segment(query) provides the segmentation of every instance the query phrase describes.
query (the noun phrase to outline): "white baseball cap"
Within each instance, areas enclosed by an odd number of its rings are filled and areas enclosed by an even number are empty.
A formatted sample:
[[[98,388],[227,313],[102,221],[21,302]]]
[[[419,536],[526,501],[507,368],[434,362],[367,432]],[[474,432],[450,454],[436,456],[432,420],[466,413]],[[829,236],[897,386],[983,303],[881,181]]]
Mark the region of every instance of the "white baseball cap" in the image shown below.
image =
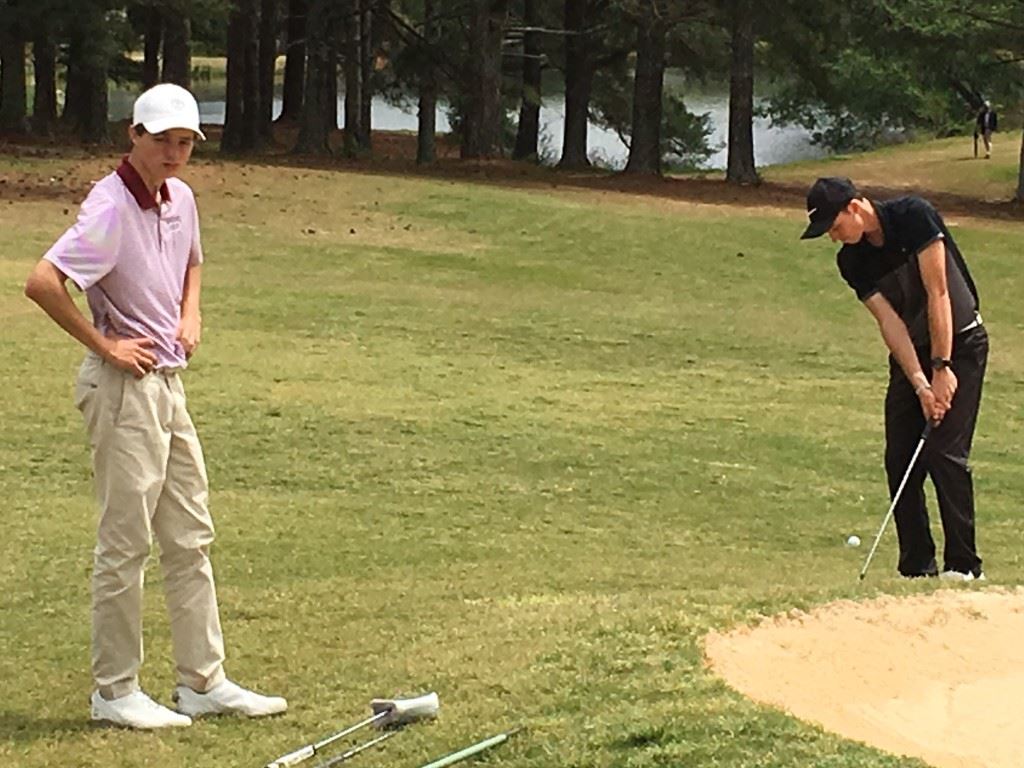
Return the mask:
[[[176,84],[164,83],[153,86],[144,92],[136,99],[133,109],[132,125],[141,125],[150,133],[155,134],[178,128],[191,130],[202,140],[207,139],[200,129],[198,105],[194,96],[186,89]]]

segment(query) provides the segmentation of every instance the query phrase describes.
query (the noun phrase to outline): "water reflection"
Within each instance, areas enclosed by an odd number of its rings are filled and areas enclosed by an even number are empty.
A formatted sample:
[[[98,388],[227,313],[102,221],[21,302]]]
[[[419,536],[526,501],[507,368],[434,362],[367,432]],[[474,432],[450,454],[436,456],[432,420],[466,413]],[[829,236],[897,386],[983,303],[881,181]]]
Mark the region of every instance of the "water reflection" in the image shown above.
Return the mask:
[[[755,119],[753,128],[756,165],[761,167],[820,157],[826,152],[812,143],[806,131],[798,126],[774,127],[765,119]],[[724,169],[727,161],[728,106],[727,97],[723,95],[687,98],[688,109],[696,113],[709,113],[713,130],[709,140],[716,151],[704,165],[709,169]],[[549,162],[556,162],[561,154],[564,117],[564,99],[554,97],[545,99],[541,111],[541,135],[539,139],[542,157]],[[625,166],[629,150],[616,133],[591,123],[588,129],[588,151],[591,159],[603,165],[618,169]],[[395,105],[377,97],[372,103],[372,121],[374,129],[394,131],[417,131],[416,104]],[[199,102],[202,123],[223,124],[225,109],[223,90],[199,84],[195,89]],[[138,93],[117,89],[110,93],[110,119],[123,119],[130,115],[132,102]],[[448,133],[450,126],[443,106],[439,106],[437,113],[437,131]],[[281,109],[281,100],[278,96],[274,102],[273,114],[276,118]],[[343,101],[339,98],[339,114],[343,114]]]

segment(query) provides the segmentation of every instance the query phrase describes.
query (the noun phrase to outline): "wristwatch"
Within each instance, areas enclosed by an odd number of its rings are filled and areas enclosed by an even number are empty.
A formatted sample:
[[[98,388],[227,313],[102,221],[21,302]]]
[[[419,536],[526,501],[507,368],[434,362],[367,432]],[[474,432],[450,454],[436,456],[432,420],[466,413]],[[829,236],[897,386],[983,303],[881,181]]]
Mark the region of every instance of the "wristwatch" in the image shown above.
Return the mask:
[[[931,359],[931,365],[934,370],[940,370],[946,368],[952,367],[952,361],[947,358],[935,357]]]

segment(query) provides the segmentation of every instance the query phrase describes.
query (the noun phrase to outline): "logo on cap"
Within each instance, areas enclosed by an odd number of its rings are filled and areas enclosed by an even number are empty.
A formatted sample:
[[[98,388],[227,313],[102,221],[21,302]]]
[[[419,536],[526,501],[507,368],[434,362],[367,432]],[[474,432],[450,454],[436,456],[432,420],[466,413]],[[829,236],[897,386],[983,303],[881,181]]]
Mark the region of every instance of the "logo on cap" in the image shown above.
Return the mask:
[[[800,239],[806,239],[818,237],[826,233],[832,226],[839,213],[844,210],[851,200],[861,196],[849,178],[835,177],[824,177],[818,179],[812,186],[807,195],[807,214],[809,223]]]
[[[200,128],[200,119],[198,105],[193,95],[187,90],[175,84],[163,83],[152,87],[143,93],[136,99],[133,109],[133,125],[142,125],[149,133],[156,134],[173,129],[185,129],[193,131],[199,138],[206,139]]]

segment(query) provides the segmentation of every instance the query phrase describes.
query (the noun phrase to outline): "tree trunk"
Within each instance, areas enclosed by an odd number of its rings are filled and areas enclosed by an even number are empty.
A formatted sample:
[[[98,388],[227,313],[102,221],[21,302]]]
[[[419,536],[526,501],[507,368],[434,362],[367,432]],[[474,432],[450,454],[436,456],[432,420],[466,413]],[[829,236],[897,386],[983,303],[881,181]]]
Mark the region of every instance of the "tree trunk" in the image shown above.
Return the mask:
[[[259,0],[244,0],[245,16],[245,70],[243,90],[243,137],[244,149],[248,150],[255,149],[260,143],[261,136],[260,123],[261,116],[260,107],[259,31]]]
[[[177,8],[166,13],[164,19],[163,56],[161,80],[164,82],[175,83],[185,88],[191,88],[191,22],[184,8]]]
[[[523,45],[522,97],[513,158],[519,160],[537,160],[540,119],[542,76],[541,53],[539,33],[532,31],[525,31]],[[539,0],[525,0],[523,22],[527,28],[540,26]]]
[[[104,65],[98,65],[88,70],[85,81],[85,93],[88,105],[84,111],[79,136],[85,143],[111,144],[108,121],[109,107],[108,78],[108,67]]]
[[[653,10],[638,21],[637,52],[629,159],[624,172],[628,174],[640,174],[661,175],[661,139],[663,104],[663,89],[666,48],[666,29],[664,23],[654,14]]]
[[[369,153],[372,148],[372,109],[374,58],[373,21],[373,4],[376,0],[358,0],[361,12],[360,17],[359,51],[360,67],[360,97],[359,142],[363,151]]]
[[[733,8],[729,107],[728,155],[726,180],[731,183],[750,184],[759,182],[754,159],[753,128],[754,64],[755,35],[754,30],[754,11],[752,0],[733,0]]]
[[[501,152],[501,134],[502,122],[501,87],[502,41],[508,8],[508,0],[473,0],[469,25],[469,72],[461,151],[462,159],[478,159],[498,156]]]
[[[589,109],[594,73],[594,66],[590,59],[588,42],[586,34],[587,14],[587,0],[565,0],[564,11],[564,21],[567,34],[565,44],[565,111],[563,133],[563,148],[559,166],[566,169],[577,169],[589,166],[587,137],[589,117]]]
[[[307,4],[306,0],[288,0],[288,17],[286,31],[287,43],[282,100],[282,110],[278,120],[291,122],[299,119],[302,110],[305,70],[306,50],[306,22]]]
[[[234,0],[230,11],[227,40],[226,85],[225,114],[221,144],[221,151],[231,153],[245,149],[243,134],[245,103],[245,82],[246,58],[248,43],[245,36],[248,23],[244,17],[242,5],[246,0]]]
[[[259,0],[234,0],[229,15],[227,75],[225,117],[221,146],[223,152],[244,152],[253,150],[259,145],[261,136],[259,128],[260,112],[258,44]]]
[[[72,29],[68,49],[68,69],[65,107],[62,119],[83,143],[110,144],[108,128],[108,64],[109,28],[102,13],[90,5],[83,5]]]
[[[145,9],[144,54],[142,76],[142,85],[145,90],[160,82],[160,51],[163,40],[163,16],[159,8],[154,6]]]
[[[26,44],[16,26],[9,23],[0,25],[0,92],[0,131],[18,133],[24,133],[27,125]]]
[[[351,0],[344,7],[345,18],[343,24],[344,48],[343,52],[344,86],[344,135],[343,140],[344,154],[349,157],[354,157],[358,152],[361,142],[362,133],[360,123],[362,117],[361,100],[361,70],[359,56],[360,47],[359,42],[361,31],[358,0]]]
[[[278,25],[277,0],[261,0],[258,49],[259,113],[257,128],[261,136],[268,139],[272,136],[273,110],[275,75],[277,52],[277,31]]]
[[[56,124],[57,113],[56,94],[56,49],[50,32],[44,24],[40,24],[33,43],[33,56],[35,79],[35,89],[33,105],[32,126],[34,132],[46,136],[51,135]]]
[[[1017,202],[1024,203],[1024,135],[1022,135],[1018,180],[1018,185],[1014,199]]]
[[[324,83],[325,93],[323,99],[323,111],[328,137],[339,128],[338,109],[339,94],[338,89],[338,40],[333,32],[328,43]]]
[[[436,131],[437,81],[433,59],[434,53],[433,47],[436,43],[437,29],[435,15],[434,0],[424,0],[424,38],[426,47],[420,68],[417,143],[417,164],[433,163],[436,159]]]
[[[65,94],[63,108],[59,120],[64,129],[72,132],[77,131],[77,124],[79,107],[77,103],[81,100],[82,82],[80,71],[81,67],[77,60],[78,55],[76,51],[79,45],[72,40],[68,46],[65,79]]]
[[[88,69],[82,79],[84,102],[80,117],[78,135],[81,141],[86,143],[105,144],[111,144],[108,126],[108,99],[107,66],[97,66]]]
[[[329,49],[332,21],[330,10],[330,0],[310,0],[307,19],[307,46],[308,55],[305,71],[304,101],[299,123],[299,134],[293,151],[297,153],[321,155],[330,153],[325,115],[326,106]]]

